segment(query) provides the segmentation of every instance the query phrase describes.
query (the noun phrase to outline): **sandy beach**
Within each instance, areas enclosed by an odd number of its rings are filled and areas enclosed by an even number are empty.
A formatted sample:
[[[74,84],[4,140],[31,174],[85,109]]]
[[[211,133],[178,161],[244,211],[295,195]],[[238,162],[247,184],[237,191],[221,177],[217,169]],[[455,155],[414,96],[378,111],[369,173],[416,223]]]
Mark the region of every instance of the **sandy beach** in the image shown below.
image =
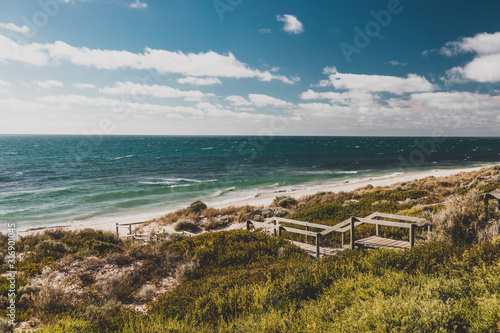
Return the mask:
[[[272,193],[267,194],[252,198],[242,199],[211,206],[209,203],[209,207],[219,208],[223,208],[231,206],[243,206],[247,205],[254,206],[265,206],[270,205],[275,197],[279,195],[284,195],[291,196],[298,199],[299,198],[314,194],[318,192],[332,192],[337,193],[342,191],[347,192],[352,191],[370,184],[374,186],[388,186],[393,184],[421,179],[432,176],[437,177],[445,177],[465,172],[479,171],[483,167],[474,167],[472,168],[435,170],[383,176],[364,179],[357,181],[346,181],[343,183],[334,185],[330,184],[313,188],[315,189],[299,190],[289,189],[285,188],[281,189],[277,189]],[[24,236],[41,232],[48,229],[61,228],[73,231],[82,230],[86,228],[115,232],[116,228],[116,223],[121,221],[105,221],[105,222],[78,224],[65,226],[52,226],[48,227],[32,228],[25,231],[19,231],[19,236]],[[153,219],[148,218],[146,219],[133,221],[124,219],[123,223],[147,222]],[[165,213],[157,216],[158,217],[173,211],[165,211]]]

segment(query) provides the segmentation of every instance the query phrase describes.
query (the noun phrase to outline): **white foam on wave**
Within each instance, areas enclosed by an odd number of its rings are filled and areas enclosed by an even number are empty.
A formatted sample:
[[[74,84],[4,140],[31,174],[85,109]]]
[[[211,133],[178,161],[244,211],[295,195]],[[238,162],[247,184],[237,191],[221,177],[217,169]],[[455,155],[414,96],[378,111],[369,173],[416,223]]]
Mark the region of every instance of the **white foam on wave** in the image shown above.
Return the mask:
[[[140,184],[151,185],[180,185],[189,186],[189,184],[188,185],[180,184],[179,183],[194,183],[198,184],[202,183],[215,182],[218,180],[216,179],[200,180],[196,179],[182,178],[150,178],[149,180],[143,181],[139,181]]]
[[[109,160],[119,160],[121,159],[133,157],[135,155],[127,155],[127,156],[112,158]]]

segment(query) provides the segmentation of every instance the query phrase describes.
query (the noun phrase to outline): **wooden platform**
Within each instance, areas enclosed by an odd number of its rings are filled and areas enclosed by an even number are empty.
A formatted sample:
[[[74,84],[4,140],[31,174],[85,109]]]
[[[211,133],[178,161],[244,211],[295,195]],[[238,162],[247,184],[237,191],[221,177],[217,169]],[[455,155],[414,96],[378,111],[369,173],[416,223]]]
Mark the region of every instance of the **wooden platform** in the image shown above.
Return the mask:
[[[320,253],[319,257],[332,256],[347,250],[349,250],[349,246],[341,248],[336,248],[320,247]],[[317,257],[316,250],[316,246],[300,242],[289,240],[287,240],[291,243],[299,247],[305,251],[308,254],[313,257]]]
[[[380,237],[376,236],[372,236],[367,238],[361,239],[355,241],[355,245],[366,248],[375,248],[375,249],[379,248],[402,249],[410,249],[410,243],[408,242],[390,239]]]

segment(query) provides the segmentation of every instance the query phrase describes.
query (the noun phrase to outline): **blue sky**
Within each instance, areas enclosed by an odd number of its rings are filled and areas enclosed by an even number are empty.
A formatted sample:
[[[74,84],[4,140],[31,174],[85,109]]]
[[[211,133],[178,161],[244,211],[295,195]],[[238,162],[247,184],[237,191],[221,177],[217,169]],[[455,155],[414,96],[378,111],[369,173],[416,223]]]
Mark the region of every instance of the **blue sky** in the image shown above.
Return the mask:
[[[28,1],[0,0],[0,134],[73,134],[254,135],[499,135],[500,115],[500,3],[495,1],[389,1],[209,0],[50,0]]]

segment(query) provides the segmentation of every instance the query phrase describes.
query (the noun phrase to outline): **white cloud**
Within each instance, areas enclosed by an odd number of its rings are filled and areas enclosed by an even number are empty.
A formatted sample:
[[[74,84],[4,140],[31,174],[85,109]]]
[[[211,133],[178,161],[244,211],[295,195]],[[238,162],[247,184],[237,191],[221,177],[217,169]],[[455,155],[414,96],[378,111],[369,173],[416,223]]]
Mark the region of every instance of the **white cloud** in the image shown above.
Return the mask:
[[[156,70],[161,73],[172,73],[195,77],[255,78],[263,81],[279,80],[288,84],[294,84],[297,80],[273,74],[269,71],[263,71],[252,68],[246,64],[241,62],[230,52],[226,54],[220,54],[212,51],[197,53],[184,53],[180,51],[176,52],[146,48],[144,53],[135,53],[124,51],[93,49],[85,47],[75,47],[60,41],[50,44],[40,44],[36,43],[21,45],[0,34],[0,61],[18,61],[34,65],[47,65],[51,59],[53,63],[64,59],[76,65],[100,69],[115,70],[129,68],[139,70]]]
[[[480,55],[487,55],[496,54],[500,53],[500,32],[498,32],[493,34],[483,33],[478,34],[473,37],[467,37],[463,38],[458,41],[449,42],[440,50],[442,54],[449,56],[453,56],[462,53],[476,53]]]
[[[248,100],[241,96],[232,95],[225,98],[225,100],[230,102],[235,106],[249,106],[252,104]]]
[[[57,80],[51,80],[39,81],[35,80],[34,82],[39,88],[46,89],[54,87],[62,87],[64,86],[63,83]]]
[[[1,23],[0,21],[0,29],[3,29],[18,33],[27,34],[31,32],[30,28],[25,25],[21,26],[18,26],[12,23]]]
[[[498,107],[490,95],[465,92],[458,92],[454,91],[452,92],[438,92],[420,93],[411,95],[410,102],[420,104],[428,110],[438,109],[443,110],[455,110],[453,111],[467,110],[474,112],[485,110],[492,110]]]
[[[388,92],[401,95],[405,93],[431,91],[436,87],[423,77],[414,74],[410,74],[405,78],[390,76],[373,75],[353,74],[345,74],[336,72],[336,73],[330,75],[328,80],[324,80],[320,82],[319,86],[323,87],[332,86],[338,89],[357,90],[362,90],[372,92]],[[333,71],[333,69],[328,67],[323,71]]]
[[[289,107],[293,106],[293,104],[277,98],[270,96],[262,94],[248,94],[249,98],[252,104],[258,107],[270,106],[277,107]]]
[[[303,32],[304,32],[304,28],[302,22],[299,21],[296,16],[292,15],[284,14],[286,15],[277,15],[277,19],[279,22],[283,22],[285,23],[283,29],[285,31],[292,34],[299,34]]]
[[[73,86],[80,89],[94,89],[96,86],[94,84],[84,83],[75,83],[71,85]]]
[[[129,4],[128,7],[136,9],[143,9],[148,7],[147,3],[143,2],[142,2],[139,0],[135,0],[134,2]]]
[[[274,97],[262,94],[248,94],[248,99],[241,96],[232,95],[225,98],[225,100],[231,102],[232,105],[238,107],[245,106],[268,107],[270,106],[279,108],[288,107],[293,107],[294,104]]]
[[[3,87],[7,86],[11,86],[11,83],[9,82],[0,80],[0,86],[5,86]]]
[[[184,78],[181,78],[177,80],[179,83],[184,84],[189,84],[197,86],[206,86],[210,85],[221,84],[221,82],[219,79],[215,78],[188,77]]]
[[[364,91],[349,91],[340,93],[338,92],[316,92],[312,90],[308,90],[300,95],[301,99],[306,100],[321,100],[328,99],[332,104],[353,106],[372,105],[375,101],[380,99],[379,95],[371,93]]]
[[[259,33],[266,34],[268,34],[272,32],[272,30],[268,28],[261,28],[260,30],[259,28]]]
[[[102,93],[113,95],[121,95],[125,96],[132,95],[139,95],[156,97],[161,98],[184,98],[193,101],[198,101],[206,97],[215,96],[212,94],[206,94],[198,90],[184,91],[172,87],[160,85],[147,85],[132,83],[134,82],[116,82],[114,87],[106,87],[98,90]]]
[[[403,63],[396,60],[391,60],[385,63],[391,65],[396,66],[405,66],[409,65],[407,63]]]
[[[48,108],[52,108],[56,107],[69,109],[70,105],[79,105],[94,108],[99,108],[106,111],[121,112],[139,114],[164,114],[170,117],[176,118],[188,116],[197,118],[216,117],[226,117],[240,119],[274,119],[277,117],[272,115],[243,112],[236,112],[224,109],[219,105],[204,102],[198,103],[195,107],[189,106],[164,105],[145,103],[132,102],[100,97],[95,98],[79,95],[59,95],[57,96],[46,96],[36,99],[43,104],[34,104]]]
[[[500,32],[492,34],[484,33],[478,34],[473,37],[469,37],[463,38],[458,41],[449,42],[439,51],[443,54],[450,57],[461,53],[475,53],[476,57],[471,61],[462,67],[455,67],[447,71],[447,78],[444,79],[449,83],[463,83],[468,81],[485,82],[500,82]]]
[[[24,45],[19,44],[4,36],[0,34],[0,62],[17,61],[25,63],[31,65],[37,65],[39,66],[48,64],[49,57],[47,53],[42,50],[42,45],[36,43]]]

